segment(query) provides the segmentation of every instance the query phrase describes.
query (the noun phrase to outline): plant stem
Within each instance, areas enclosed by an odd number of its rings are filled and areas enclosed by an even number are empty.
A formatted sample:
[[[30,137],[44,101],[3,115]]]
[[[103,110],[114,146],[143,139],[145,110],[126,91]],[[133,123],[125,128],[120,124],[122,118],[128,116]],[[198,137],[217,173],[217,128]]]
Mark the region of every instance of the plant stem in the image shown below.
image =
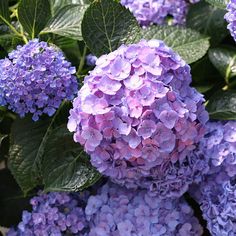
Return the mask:
[[[83,50],[83,53],[80,59],[80,62],[76,75],[79,76],[84,66],[86,54],[87,52],[87,47],[85,46]]]

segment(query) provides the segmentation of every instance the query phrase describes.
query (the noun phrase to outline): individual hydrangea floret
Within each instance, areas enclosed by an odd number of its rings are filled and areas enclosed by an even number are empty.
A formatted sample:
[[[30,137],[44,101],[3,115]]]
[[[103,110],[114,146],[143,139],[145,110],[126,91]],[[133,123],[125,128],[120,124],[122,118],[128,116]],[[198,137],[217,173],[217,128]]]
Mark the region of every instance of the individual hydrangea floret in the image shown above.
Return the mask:
[[[88,54],[86,57],[86,64],[89,66],[95,66],[97,58],[97,57],[92,54]]]
[[[204,156],[209,160],[211,165],[215,166],[224,166],[226,171],[230,177],[236,175],[236,121],[220,121],[216,122],[208,122],[206,126],[206,133],[204,137],[200,142],[200,149]]]
[[[7,236],[49,236],[47,235],[55,236],[70,235],[85,236],[84,232],[87,232],[88,223],[86,222],[84,210],[86,202],[84,196],[80,196],[79,194],[55,193],[44,194],[40,193],[39,196],[32,198],[30,202],[32,206],[32,212],[24,211],[22,216],[22,220],[19,224],[16,231],[12,229],[8,232]]]
[[[187,160],[187,155],[195,149],[195,145],[204,134],[204,125],[209,118],[203,104],[203,96],[190,86],[191,81],[190,68],[176,53],[161,41],[155,40],[148,41],[142,40],[140,43],[121,47],[108,55],[104,55],[97,60],[95,69],[84,79],[84,84],[73,103],[73,108],[70,113],[68,128],[74,135],[75,142],[79,142],[91,156],[91,162],[100,172],[112,178],[113,181],[124,184],[128,187],[135,187],[139,186],[149,189],[155,194],[162,196],[182,195],[195,172],[202,168],[196,159]]]
[[[201,209],[203,213],[203,217],[207,222],[207,226],[212,236],[235,236],[236,234],[236,180],[236,176],[230,178],[225,171],[224,167],[216,168],[212,166],[212,173],[206,177],[206,178],[200,185],[196,185],[191,187],[191,191],[192,195],[197,201],[201,205]]]
[[[121,4],[128,8],[134,15],[137,19],[141,26],[145,27],[152,24],[156,24],[161,25],[165,24],[180,25],[184,25],[186,20],[186,16],[189,7],[189,3],[195,3],[199,1],[199,0],[171,0],[121,0]]]
[[[75,73],[75,68],[71,66],[70,62],[66,61],[63,53],[59,50],[49,45],[45,42],[39,42],[36,38],[23,46],[18,46],[17,49],[8,54],[8,58],[0,60],[0,69],[1,73],[0,78],[0,105],[7,105],[9,109],[17,113],[22,117],[29,113],[33,114],[33,120],[37,120],[42,114],[53,115],[64,99],[72,100],[75,94],[78,90],[78,87],[76,78],[73,74]]]
[[[230,0],[228,4],[226,9],[227,9],[228,12],[226,13],[225,18],[228,23],[228,26],[227,27],[230,32],[230,33],[236,42],[236,0]]]
[[[98,194],[89,198],[85,211],[86,216],[89,223],[90,232],[88,236],[109,236],[113,235],[118,236],[162,236],[198,236],[202,235],[202,228],[197,220],[193,215],[193,211],[189,205],[182,198],[177,200],[170,201],[166,200],[159,200],[155,197],[151,197],[144,191],[131,191],[125,188],[120,187],[117,185],[108,183],[99,190]]]

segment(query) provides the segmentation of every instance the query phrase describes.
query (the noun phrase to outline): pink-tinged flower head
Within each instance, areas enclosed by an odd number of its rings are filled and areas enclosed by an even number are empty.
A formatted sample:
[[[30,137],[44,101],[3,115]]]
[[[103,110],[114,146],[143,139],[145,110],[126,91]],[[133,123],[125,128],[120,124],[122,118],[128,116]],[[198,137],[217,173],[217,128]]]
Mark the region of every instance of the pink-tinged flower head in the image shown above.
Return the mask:
[[[190,68],[179,56],[161,41],[155,40],[148,41],[144,40],[137,44],[122,46],[115,51],[96,60],[96,66],[85,79],[84,84],[73,104],[68,123],[68,129],[74,133],[74,140],[83,145],[90,156],[92,164],[103,174],[111,177],[113,181],[124,184],[128,187],[141,187],[149,189],[152,193],[163,197],[181,195],[186,191],[188,185],[193,179],[195,171],[199,171],[197,158],[188,159],[187,155],[194,150],[196,145],[204,134],[204,125],[209,118],[203,104],[203,96],[190,86],[191,81]]]

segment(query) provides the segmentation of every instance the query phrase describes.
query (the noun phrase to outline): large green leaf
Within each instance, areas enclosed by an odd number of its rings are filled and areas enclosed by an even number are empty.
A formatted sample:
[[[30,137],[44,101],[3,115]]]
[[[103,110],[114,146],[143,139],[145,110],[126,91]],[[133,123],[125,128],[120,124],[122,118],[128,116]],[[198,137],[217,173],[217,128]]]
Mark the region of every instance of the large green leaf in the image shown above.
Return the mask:
[[[197,31],[198,31],[203,34],[211,37],[211,42],[215,44],[217,44],[223,40],[227,35],[228,33],[226,20],[225,22],[224,17],[226,11],[213,6],[208,4],[201,0],[198,4],[194,4],[190,9],[187,18],[187,27],[188,27]]]
[[[50,18],[51,16],[50,5],[49,0],[21,0],[21,1],[18,8],[18,14],[19,20],[25,30],[31,37],[32,38],[36,37],[45,26]]]
[[[229,1],[230,0],[205,0],[212,5],[222,9],[225,9]]]
[[[195,63],[191,64],[192,84],[192,86],[202,93],[207,93],[207,94],[211,92],[211,90],[215,92],[217,90],[221,88],[225,85],[225,81],[223,80],[221,75],[218,71],[212,64],[209,59],[207,55],[200,60]]]
[[[189,64],[198,60],[203,57],[206,53],[210,45],[209,42],[209,38],[197,32],[190,29],[183,28],[171,26],[152,26],[143,30],[143,38],[148,40],[153,39],[157,39],[162,40],[170,47],[177,52],[178,52],[181,57]]]
[[[214,119],[223,120],[236,120],[236,91],[228,90],[230,91],[222,91],[218,92],[211,97],[206,107],[209,113],[210,117],[210,118]]]
[[[140,28],[135,18],[130,11],[117,2],[113,0],[97,0],[99,1],[94,1],[86,11],[82,23],[82,32],[83,38],[92,53],[98,56],[112,51],[118,48],[121,44],[133,43],[140,40]]]
[[[229,80],[229,79],[235,76],[236,76],[236,49],[232,48],[213,48],[215,49],[210,49],[208,54],[210,59],[212,63],[218,70],[225,79],[228,84]]]
[[[81,24],[84,13],[88,6],[88,5],[84,4],[86,5],[70,5],[66,6],[60,10],[58,12],[48,23],[44,29],[43,28],[42,34],[47,33],[52,33],[71,38],[77,40],[81,40],[82,38],[81,28]]]
[[[10,15],[8,5],[8,0],[0,0],[0,22],[9,23],[11,22],[10,17]]]
[[[100,175],[91,165],[88,157],[83,150],[81,146],[73,141],[73,135],[69,132],[65,126],[61,126],[54,130],[51,134],[48,140],[45,152],[45,156],[42,169],[43,173],[44,182],[46,191],[75,191],[80,190],[87,187],[91,185],[99,179]]]
[[[58,12],[58,10],[62,9],[65,6],[73,4],[79,4],[81,5],[90,4],[90,1],[88,0],[49,0],[50,2],[51,8],[51,12],[53,16]]]
[[[41,178],[40,169],[42,158],[44,153],[45,145],[46,141],[51,130],[50,119],[41,120],[37,122],[33,122],[31,117],[27,117],[23,119],[17,119],[14,123],[12,129],[11,140],[11,144],[9,154],[8,166],[22,190],[26,193],[32,189],[40,183]]]

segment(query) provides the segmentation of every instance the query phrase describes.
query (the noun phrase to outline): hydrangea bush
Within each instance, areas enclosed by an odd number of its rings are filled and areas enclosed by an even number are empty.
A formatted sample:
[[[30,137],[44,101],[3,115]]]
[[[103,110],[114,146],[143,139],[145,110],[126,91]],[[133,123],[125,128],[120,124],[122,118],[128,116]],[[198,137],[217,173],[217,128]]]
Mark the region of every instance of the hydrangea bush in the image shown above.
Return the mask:
[[[236,235],[235,183],[236,173],[236,64],[235,29],[236,2],[232,0],[69,0],[5,0],[0,2],[0,233],[9,236],[152,236],[182,236],[193,235],[231,236]]]

